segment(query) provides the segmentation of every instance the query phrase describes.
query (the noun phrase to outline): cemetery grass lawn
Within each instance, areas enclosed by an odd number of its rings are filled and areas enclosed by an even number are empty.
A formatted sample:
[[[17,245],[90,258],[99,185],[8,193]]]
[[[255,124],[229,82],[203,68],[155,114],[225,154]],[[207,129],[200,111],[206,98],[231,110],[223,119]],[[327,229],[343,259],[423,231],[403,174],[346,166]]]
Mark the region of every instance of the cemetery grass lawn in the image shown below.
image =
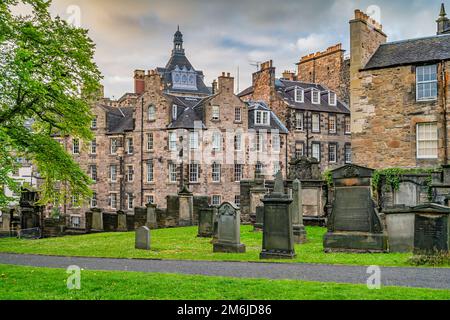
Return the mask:
[[[200,276],[138,273],[139,272],[81,271],[81,290],[67,290],[67,283],[68,274],[62,269],[56,269],[0,265],[0,300],[446,300],[450,299],[450,290],[440,290],[391,287],[383,287],[379,290],[370,290],[363,285],[324,283],[287,280],[244,279]]]
[[[121,233],[105,233],[35,240],[0,239],[0,252],[28,254],[88,257],[127,258],[180,260],[236,261],[247,261],[258,262],[262,244],[262,233],[253,232],[253,226],[242,226],[241,242],[246,245],[248,251],[244,254],[229,254],[213,253],[210,239],[197,238],[197,227],[151,230],[151,251],[135,250],[134,245],[135,232]],[[323,253],[323,239],[326,229],[318,227],[307,227],[309,243],[296,246],[297,259],[290,261],[281,261],[281,263],[291,263],[289,262],[348,265],[409,266],[408,260],[413,254],[347,254],[343,253],[327,254]]]

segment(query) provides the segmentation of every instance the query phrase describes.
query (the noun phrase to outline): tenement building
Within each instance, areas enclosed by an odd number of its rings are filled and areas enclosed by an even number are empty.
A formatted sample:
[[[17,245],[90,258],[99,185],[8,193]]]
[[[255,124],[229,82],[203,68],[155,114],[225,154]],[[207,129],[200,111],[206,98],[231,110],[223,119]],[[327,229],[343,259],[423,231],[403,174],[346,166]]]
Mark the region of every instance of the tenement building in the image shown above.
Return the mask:
[[[264,101],[279,118],[289,131],[288,140],[288,161],[305,156],[318,159],[322,170],[335,168],[352,162],[351,145],[351,120],[349,107],[338,97],[335,91],[321,84],[302,81],[297,81],[298,77],[293,73],[285,72],[282,79],[276,78],[276,71],[271,60],[262,64],[259,71],[253,74],[253,85],[239,94],[242,100],[247,101],[257,100]]]
[[[408,168],[421,167],[433,167],[448,163],[449,151],[449,114],[450,108],[448,88],[450,64],[450,24],[443,4],[437,23],[437,35],[421,38],[386,43],[387,38],[380,24],[357,9],[354,19],[350,21],[351,39],[351,96],[353,161],[357,164],[375,168],[398,167]]]
[[[185,187],[195,195],[209,196],[212,205],[219,205],[226,200],[240,205],[240,179],[254,179],[255,173],[271,176],[281,170],[283,175],[287,175],[287,129],[273,111],[262,101],[243,101],[234,94],[234,80],[229,73],[223,73],[211,88],[205,85],[203,72],[196,70],[186,56],[183,46],[183,36],[178,29],[174,37],[174,47],[166,67],[148,71],[138,70],[134,73],[135,92],[126,94],[117,101],[102,99],[92,108],[95,118],[91,126],[96,138],[87,145],[76,139],[65,139],[67,148],[95,182],[92,187],[95,193],[89,204],[79,209],[75,196],[67,214],[82,214],[90,207],[96,207],[106,211],[132,211],[134,207],[155,203],[163,209],[166,205],[166,197],[177,193]]]

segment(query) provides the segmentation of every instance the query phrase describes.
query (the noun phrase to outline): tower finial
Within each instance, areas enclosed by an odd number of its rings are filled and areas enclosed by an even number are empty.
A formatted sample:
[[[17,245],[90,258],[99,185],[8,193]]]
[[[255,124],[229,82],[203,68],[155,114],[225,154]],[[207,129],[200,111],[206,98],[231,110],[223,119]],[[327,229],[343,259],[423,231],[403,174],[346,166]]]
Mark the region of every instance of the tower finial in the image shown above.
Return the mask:
[[[445,4],[443,3],[441,4],[440,17],[446,17],[446,15]]]

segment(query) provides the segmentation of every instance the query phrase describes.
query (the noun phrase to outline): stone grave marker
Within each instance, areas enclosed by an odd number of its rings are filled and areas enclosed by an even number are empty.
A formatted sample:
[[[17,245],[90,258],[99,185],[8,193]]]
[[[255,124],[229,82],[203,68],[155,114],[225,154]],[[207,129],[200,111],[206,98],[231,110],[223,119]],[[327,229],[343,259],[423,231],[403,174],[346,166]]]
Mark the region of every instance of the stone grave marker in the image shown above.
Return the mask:
[[[426,204],[415,208],[416,215],[415,220],[414,245],[414,252],[417,254],[434,254],[442,252],[448,253],[450,248],[450,208],[436,204]]]
[[[157,206],[154,204],[152,204],[150,203],[146,205],[147,210],[147,214],[146,225],[149,229],[158,229],[157,216],[156,209],[157,211]]]
[[[294,240],[292,218],[290,212],[289,207],[293,200],[284,192],[284,183],[282,175],[280,170],[276,176],[274,192],[266,196],[262,201],[264,205],[263,247],[260,255],[260,259],[292,259],[296,257],[294,244]]]
[[[256,209],[256,222],[254,226],[254,231],[261,231],[263,230],[264,220],[264,207],[262,206],[258,206]]]
[[[135,239],[135,248],[141,250],[150,250],[150,241],[151,239],[150,234],[150,230],[148,227],[144,226],[142,227],[141,227],[136,230]]]
[[[201,208],[199,211],[199,215],[198,220],[199,218],[198,233],[198,237],[205,238],[209,238],[213,237],[214,231],[214,225],[216,217],[217,209],[218,208],[213,207],[209,207],[207,208]]]
[[[180,191],[178,195],[179,199],[179,225],[182,226],[192,226],[193,224],[193,194],[186,188],[188,187],[184,187],[182,191]]]
[[[334,197],[331,214],[328,221],[328,232],[324,238],[324,247],[326,252],[387,252],[387,236],[383,229],[383,225],[377,212],[375,203],[372,198],[372,190],[371,181],[373,173],[372,169],[362,167],[354,165],[347,165],[332,171],[335,192]]]
[[[292,189],[292,197],[293,201],[289,207],[290,213],[292,218],[294,238],[295,243],[301,244],[307,242],[307,235],[303,220],[303,201],[302,186],[301,181],[297,179],[293,182]]]
[[[127,217],[126,213],[122,211],[118,211],[117,214],[118,222],[117,227],[117,231],[121,232],[125,232],[128,231],[127,222]]]
[[[104,231],[103,220],[103,214],[100,209],[93,208],[92,210],[91,208],[92,216],[92,222],[91,229],[94,231]]]
[[[241,221],[240,216],[240,210],[233,203],[226,202],[221,205],[218,210],[218,237],[217,241],[213,245],[213,252],[236,253],[245,253],[246,249],[245,245],[240,243],[240,225]]]

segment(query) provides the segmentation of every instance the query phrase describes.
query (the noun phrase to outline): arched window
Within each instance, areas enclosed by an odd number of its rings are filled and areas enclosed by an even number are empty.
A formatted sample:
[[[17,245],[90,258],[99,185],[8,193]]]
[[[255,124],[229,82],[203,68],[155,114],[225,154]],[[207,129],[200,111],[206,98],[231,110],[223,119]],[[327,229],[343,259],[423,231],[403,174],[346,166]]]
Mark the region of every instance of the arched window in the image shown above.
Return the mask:
[[[156,120],[156,111],[155,106],[151,105],[148,108],[148,120],[152,121]]]

